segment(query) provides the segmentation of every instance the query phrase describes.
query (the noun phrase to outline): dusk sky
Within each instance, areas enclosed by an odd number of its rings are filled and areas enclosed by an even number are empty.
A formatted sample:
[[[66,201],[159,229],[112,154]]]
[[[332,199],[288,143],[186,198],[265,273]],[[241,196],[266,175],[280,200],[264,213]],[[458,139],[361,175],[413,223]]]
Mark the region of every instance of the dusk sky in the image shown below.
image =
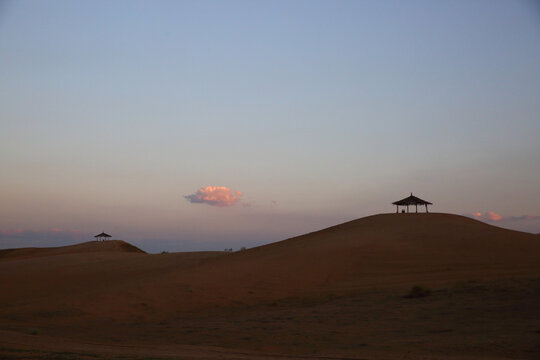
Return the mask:
[[[495,225],[539,234],[540,230],[540,7],[536,1],[292,1],[48,1],[0,1],[0,248],[65,245],[89,240],[102,230],[151,252],[249,247],[283,239],[369,215],[396,211],[390,203],[413,194],[434,203],[430,211],[469,215]]]

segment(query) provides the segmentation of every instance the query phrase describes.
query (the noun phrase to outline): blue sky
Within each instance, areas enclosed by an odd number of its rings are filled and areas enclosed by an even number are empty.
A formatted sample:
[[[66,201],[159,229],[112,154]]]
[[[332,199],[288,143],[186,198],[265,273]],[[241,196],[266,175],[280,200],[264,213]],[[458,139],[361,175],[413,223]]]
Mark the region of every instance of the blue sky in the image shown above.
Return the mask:
[[[482,213],[481,218],[501,226],[540,233],[540,144],[540,7],[533,1],[103,1],[53,1],[3,1],[0,12],[0,247],[52,245],[86,238],[103,230],[151,251],[173,251],[248,246],[279,240],[370,214],[395,211],[390,203],[412,193],[435,203],[433,211],[463,214]],[[222,206],[188,198],[207,186],[227,188],[241,193],[237,200]],[[503,217],[498,221],[488,215],[490,211]]]

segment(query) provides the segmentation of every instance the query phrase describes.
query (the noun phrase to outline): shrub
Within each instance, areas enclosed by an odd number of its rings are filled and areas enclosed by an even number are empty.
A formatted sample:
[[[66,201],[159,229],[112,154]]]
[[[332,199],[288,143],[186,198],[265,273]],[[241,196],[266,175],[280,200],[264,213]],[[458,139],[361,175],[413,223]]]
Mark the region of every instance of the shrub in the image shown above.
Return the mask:
[[[431,290],[423,287],[416,285],[412,287],[409,293],[406,297],[410,298],[414,298],[425,297],[431,295]]]

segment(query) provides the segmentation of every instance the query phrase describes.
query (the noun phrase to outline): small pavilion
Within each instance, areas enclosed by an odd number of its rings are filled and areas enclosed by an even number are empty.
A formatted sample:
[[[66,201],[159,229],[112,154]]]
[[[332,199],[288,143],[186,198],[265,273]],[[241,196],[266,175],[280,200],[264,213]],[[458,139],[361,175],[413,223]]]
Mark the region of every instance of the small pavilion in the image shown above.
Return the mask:
[[[421,199],[415,196],[413,196],[412,191],[410,196],[401,200],[393,202],[392,204],[397,206],[396,207],[396,213],[399,213],[399,206],[406,206],[407,211],[406,212],[409,213],[409,208],[410,204],[415,206],[415,211],[417,214],[418,210],[418,205],[424,205],[425,207],[426,213],[428,213],[428,205],[432,205],[432,203]],[[405,210],[401,211],[405,212]]]
[[[99,234],[94,236],[95,237],[97,241],[104,241],[108,239],[108,238],[112,238],[110,237],[112,236],[106,233],[103,232]]]

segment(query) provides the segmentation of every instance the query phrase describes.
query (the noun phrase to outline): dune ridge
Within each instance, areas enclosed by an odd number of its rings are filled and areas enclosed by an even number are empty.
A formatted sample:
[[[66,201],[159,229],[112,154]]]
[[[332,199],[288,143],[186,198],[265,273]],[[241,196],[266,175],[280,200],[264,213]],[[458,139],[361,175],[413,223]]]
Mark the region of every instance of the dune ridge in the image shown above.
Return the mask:
[[[58,247],[24,248],[4,249],[0,251],[0,259],[28,258],[37,257],[72,254],[85,253],[106,252],[104,253],[115,252],[147,253],[127,242],[120,240],[108,240],[106,241],[91,241],[78,244]]]

